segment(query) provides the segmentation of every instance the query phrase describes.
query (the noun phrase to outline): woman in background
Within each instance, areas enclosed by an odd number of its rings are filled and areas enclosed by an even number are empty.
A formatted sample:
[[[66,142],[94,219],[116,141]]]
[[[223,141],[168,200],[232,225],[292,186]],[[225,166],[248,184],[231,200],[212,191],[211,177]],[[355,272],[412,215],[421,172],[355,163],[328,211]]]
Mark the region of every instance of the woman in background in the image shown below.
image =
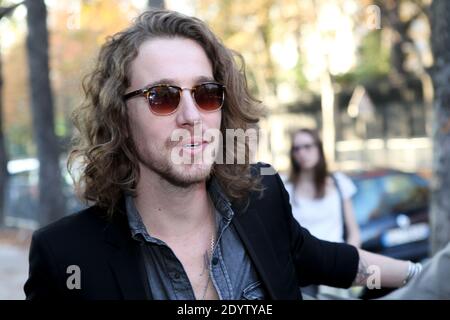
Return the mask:
[[[333,174],[329,174],[321,140],[318,135],[317,131],[308,129],[300,129],[293,135],[290,155],[291,169],[286,187],[289,194],[293,215],[301,225],[310,231],[315,237],[332,242],[345,242],[359,248],[361,243],[359,228],[356,221],[351,201],[351,197],[355,194],[356,188],[350,179],[342,173],[338,172]],[[314,297],[317,293],[317,287],[307,287],[307,292]]]

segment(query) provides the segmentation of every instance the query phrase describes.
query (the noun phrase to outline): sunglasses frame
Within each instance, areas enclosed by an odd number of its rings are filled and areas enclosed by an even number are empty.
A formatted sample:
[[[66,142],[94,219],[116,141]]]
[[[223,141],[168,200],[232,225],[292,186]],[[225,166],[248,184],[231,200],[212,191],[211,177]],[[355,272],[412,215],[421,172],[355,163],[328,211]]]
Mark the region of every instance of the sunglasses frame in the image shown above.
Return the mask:
[[[307,151],[311,150],[315,147],[317,147],[317,143],[312,143],[310,144],[298,145],[294,145],[292,148],[292,149],[294,152],[298,152],[304,149]]]
[[[225,91],[226,87],[220,83],[214,82],[205,82],[197,85],[191,88],[185,88],[174,85],[168,84],[160,84],[154,85],[133,91],[126,94],[123,97],[125,101],[131,98],[138,96],[144,96],[147,100],[150,111],[156,115],[161,116],[167,116],[172,114],[177,111],[181,101],[181,94],[183,90],[189,90],[197,108],[203,112],[209,113],[218,111],[222,108],[225,100]],[[169,87],[177,89],[179,97],[179,101],[176,107],[172,112],[163,114],[155,112],[150,104],[149,95],[152,89],[160,87]],[[220,86],[223,90],[222,95],[222,102],[219,108],[212,110],[206,110],[200,107],[197,102],[195,96],[195,91],[200,87],[204,85],[209,85],[207,84],[212,84]]]

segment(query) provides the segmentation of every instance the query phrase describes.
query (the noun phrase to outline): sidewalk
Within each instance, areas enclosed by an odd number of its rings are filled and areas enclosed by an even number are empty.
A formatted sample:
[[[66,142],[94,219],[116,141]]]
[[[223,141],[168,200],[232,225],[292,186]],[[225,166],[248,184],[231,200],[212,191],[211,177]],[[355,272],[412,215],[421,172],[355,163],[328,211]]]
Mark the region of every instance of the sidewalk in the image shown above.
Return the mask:
[[[23,300],[25,297],[23,290],[23,286],[28,276],[28,250],[32,232],[27,230],[7,229],[5,230],[0,230],[0,300],[12,300],[14,299]]]

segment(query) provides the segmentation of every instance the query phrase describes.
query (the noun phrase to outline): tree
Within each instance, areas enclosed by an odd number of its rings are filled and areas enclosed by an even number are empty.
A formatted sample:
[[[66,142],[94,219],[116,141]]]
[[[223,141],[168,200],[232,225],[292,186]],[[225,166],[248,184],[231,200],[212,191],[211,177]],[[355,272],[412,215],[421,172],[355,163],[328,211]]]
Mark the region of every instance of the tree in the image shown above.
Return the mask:
[[[381,7],[381,12],[386,13],[382,15],[382,20],[393,33],[390,54],[390,61],[391,69],[390,76],[392,84],[398,88],[404,100],[408,101],[408,96],[407,87],[404,83],[412,76],[418,77],[422,85],[422,91],[426,120],[426,128],[427,134],[431,135],[431,130],[430,125],[432,121],[432,107],[433,97],[432,82],[422,55],[418,46],[411,35],[412,28],[414,23],[421,19],[430,25],[430,13],[428,1],[422,0],[403,0],[399,1],[395,0],[384,1],[378,0],[374,2]],[[416,59],[414,75],[405,68],[405,62],[407,59],[407,55],[412,53]],[[408,17],[402,17],[401,12],[402,5],[410,5]],[[412,112],[408,114],[412,117]],[[410,118],[411,123],[413,118]]]
[[[48,40],[47,19],[47,11],[44,0],[26,0],[27,14],[27,23],[28,29],[27,40],[27,44],[29,71],[29,80],[31,91],[31,101],[33,132],[37,148],[38,159],[40,164],[39,171],[39,207],[40,221],[45,224],[55,220],[60,217],[65,215],[65,201],[62,189],[62,178],[59,163],[59,147],[57,138],[54,129],[54,118],[53,101],[49,76]]]
[[[2,68],[1,51],[0,53],[0,227],[3,226],[5,213],[4,212],[4,203],[6,198],[6,194],[8,179],[9,177],[7,167],[8,158],[5,141],[3,133],[4,132],[3,127],[2,112],[3,114],[3,98],[2,100],[3,94],[3,83]]]
[[[148,6],[149,8],[158,9],[164,9],[165,7],[165,5],[164,0],[148,0]]]
[[[1,51],[0,53],[0,228],[4,223],[4,203],[6,196],[7,185],[9,177],[7,167],[8,158],[4,136],[3,119],[3,81],[2,66]],[[0,20],[5,17],[12,13],[15,8],[23,3],[19,3],[8,7],[0,7]]]
[[[444,247],[450,240],[450,196],[449,198],[450,187],[450,80],[450,2],[443,0],[434,0],[431,6],[432,48],[434,59],[434,65],[432,73],[435,94],[434,111],[435,111],[433,133],[434,150],[433,159],[433,187],[431,201],[431,249],[433,253]]]

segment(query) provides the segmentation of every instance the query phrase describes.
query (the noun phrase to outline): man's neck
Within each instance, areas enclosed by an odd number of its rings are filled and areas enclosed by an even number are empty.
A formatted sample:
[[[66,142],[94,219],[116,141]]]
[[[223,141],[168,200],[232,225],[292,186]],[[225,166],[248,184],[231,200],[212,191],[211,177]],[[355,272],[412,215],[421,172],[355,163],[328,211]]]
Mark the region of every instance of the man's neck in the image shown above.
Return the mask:
[[[139,184],[137,186],[137,196],[134,200],[136,206],[148,231],[154,236],[169,239],[178,239],[182,237],[194,235],[200,231],[213,217],[212,210],[212,205],[208,195],[205,182],[194,184],[188,187],[180,187],[172,184],[154,172],[146,172],[145,177],[141,177]]]

